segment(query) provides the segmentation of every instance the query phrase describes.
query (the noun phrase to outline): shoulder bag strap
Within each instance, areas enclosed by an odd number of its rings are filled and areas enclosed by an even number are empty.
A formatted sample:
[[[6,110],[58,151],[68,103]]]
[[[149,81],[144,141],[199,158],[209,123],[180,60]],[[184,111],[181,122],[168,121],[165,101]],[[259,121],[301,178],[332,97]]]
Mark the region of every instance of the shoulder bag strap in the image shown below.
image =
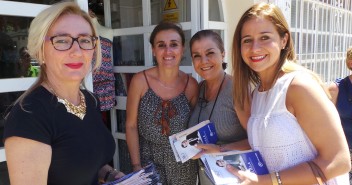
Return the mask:
[[[307,163],[308,163],[313,173],[317,180],[319,185],[326,185],[326,183],[325,183],[327,180],[324,174],[320,168],[316,163],[312,161],[308,161]]]

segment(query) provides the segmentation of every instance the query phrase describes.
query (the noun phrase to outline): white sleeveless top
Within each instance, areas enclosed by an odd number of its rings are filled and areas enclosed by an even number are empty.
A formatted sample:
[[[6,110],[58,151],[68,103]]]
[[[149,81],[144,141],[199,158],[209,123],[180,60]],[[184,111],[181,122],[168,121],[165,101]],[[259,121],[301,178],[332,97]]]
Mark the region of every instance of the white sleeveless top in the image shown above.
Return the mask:
[[[249,119],[247,128],[249,144],[250,144],[253,150],[259,150],[268,168],[269,172],[280,171],[291,167],[306,161],[314,159],[317,155],[317,151],[302,128],[297,121],[296,117],[289,112],[286,107],[286,98],[287,90],[295,75],[304,75],[308,78],[311,78],[307,72],[299,71],[294,71],[296,72],[287,73],[277,80],[274,86],[269,91],[263,92],[259,92],[257,86],[253,93],[253,98],[251,111],[251,115]],[[328,185],[339,184],[344,185],[349,183],[347,173],[343,178],[339,177],[328,181]]]

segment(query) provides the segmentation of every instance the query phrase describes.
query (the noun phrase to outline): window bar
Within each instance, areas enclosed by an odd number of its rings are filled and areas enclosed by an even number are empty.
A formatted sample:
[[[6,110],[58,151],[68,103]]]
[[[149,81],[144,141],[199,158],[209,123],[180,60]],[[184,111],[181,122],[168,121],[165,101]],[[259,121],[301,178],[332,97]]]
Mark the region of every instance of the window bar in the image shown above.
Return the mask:
[[[319,45],[318,40],[319,42],[318,38],[321,33],[319,29],[319,17],[318,4],[314,3],[311,5],[313,5],[314,25],[312,34],[312,38],[314,42],[313,57],[313,61],[314,59],[315,63],[321,63],[320,59],[318,59],[319,51],[318,47],[318,43]],[[318,32],[314,32],[314,30],[318,30]]]
[[[305,66],[309,66],[310,69],[313,70],[312,68],[312,64],[309,60],[308,46],[309,44],[309,32],[308,34],[309,29],[310,15],[309,3],[307,0],[304,4],[306,9],[304,11],[306,15],[306,20],[305,24],[306,24],[304,28],[304,37],[302,38],[305,38],[304,42],[305,42],[304,53],[305,59],[304,57],[304,62]]]
[[[304,0],[298,0],[300,3],[300,15],[299,20],[300,20],[297,31],[299,32],[299,39],[298,43],[299,47],[299,61],[302,65],[302,55],[303,39],[303,13],[302,11],[304,7],[303,3],[302,1]]]
[[[328,8],[326,6],[322,6],[323,13],[324,15],[323,14],[324,19],[323,19],[325,24],[323,29],[324,31],[324,41],[325,39],[324,44],[324,50],[322,51],[324,54],[324,58],[330,60],[328,50],[329,44],[330,46],[329,41],[329,34],[328,27],[329,15]]]

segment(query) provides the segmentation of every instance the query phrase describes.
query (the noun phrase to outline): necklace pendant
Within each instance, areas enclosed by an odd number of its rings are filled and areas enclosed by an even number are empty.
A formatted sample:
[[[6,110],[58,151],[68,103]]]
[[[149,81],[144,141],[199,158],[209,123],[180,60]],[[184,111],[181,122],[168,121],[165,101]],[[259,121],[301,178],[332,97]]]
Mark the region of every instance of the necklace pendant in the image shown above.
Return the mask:
[[[82,120],[83,120],[86,114],[86,106],[84,94],[81,91],[80,94],[80,104],[77,106],[76,106],[68,101],[69,100],[63,99],[62,99],[57,96],[58,102],[63,104],[65,107],[67,112],[72,114],[76,116]]]

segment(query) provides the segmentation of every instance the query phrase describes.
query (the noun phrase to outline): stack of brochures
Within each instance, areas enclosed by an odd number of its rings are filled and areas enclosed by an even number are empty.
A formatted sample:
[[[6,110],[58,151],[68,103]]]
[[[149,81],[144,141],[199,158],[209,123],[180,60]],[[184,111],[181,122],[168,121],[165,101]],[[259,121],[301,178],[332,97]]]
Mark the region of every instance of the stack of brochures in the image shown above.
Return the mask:
[[[233,151],[211,154],[206,154],[201,157],[201,161],[203,162],[204,166],[205,173],[210,180],[216,185],[236,185],[240,184],[240,180],[226,169],[226,165],[230,164],[231,165],[239,170],[247,171],[247,170],[258,175],[263,175],[269,173],[267,167],[262,158],[259,151],[247,150],[245,151]]]
[[[133,172],[122,177],[121,178],[114,181],[103,184],[104,185],[158,185],[160,181],[160,176],[157,172],[154,164],[152,163],[140,170],[135,172]]]
[[[177,162],[181,162],[183,163],[190,159],[200,152],[201,150],[195,147],[195,145],[199,143],[208,144],[214,144],[217,142],[218,138],[216,132],[214,123],[213,123],[208,120],[206,120],[194,126],[176,134],[169,136],[169,140]]]

